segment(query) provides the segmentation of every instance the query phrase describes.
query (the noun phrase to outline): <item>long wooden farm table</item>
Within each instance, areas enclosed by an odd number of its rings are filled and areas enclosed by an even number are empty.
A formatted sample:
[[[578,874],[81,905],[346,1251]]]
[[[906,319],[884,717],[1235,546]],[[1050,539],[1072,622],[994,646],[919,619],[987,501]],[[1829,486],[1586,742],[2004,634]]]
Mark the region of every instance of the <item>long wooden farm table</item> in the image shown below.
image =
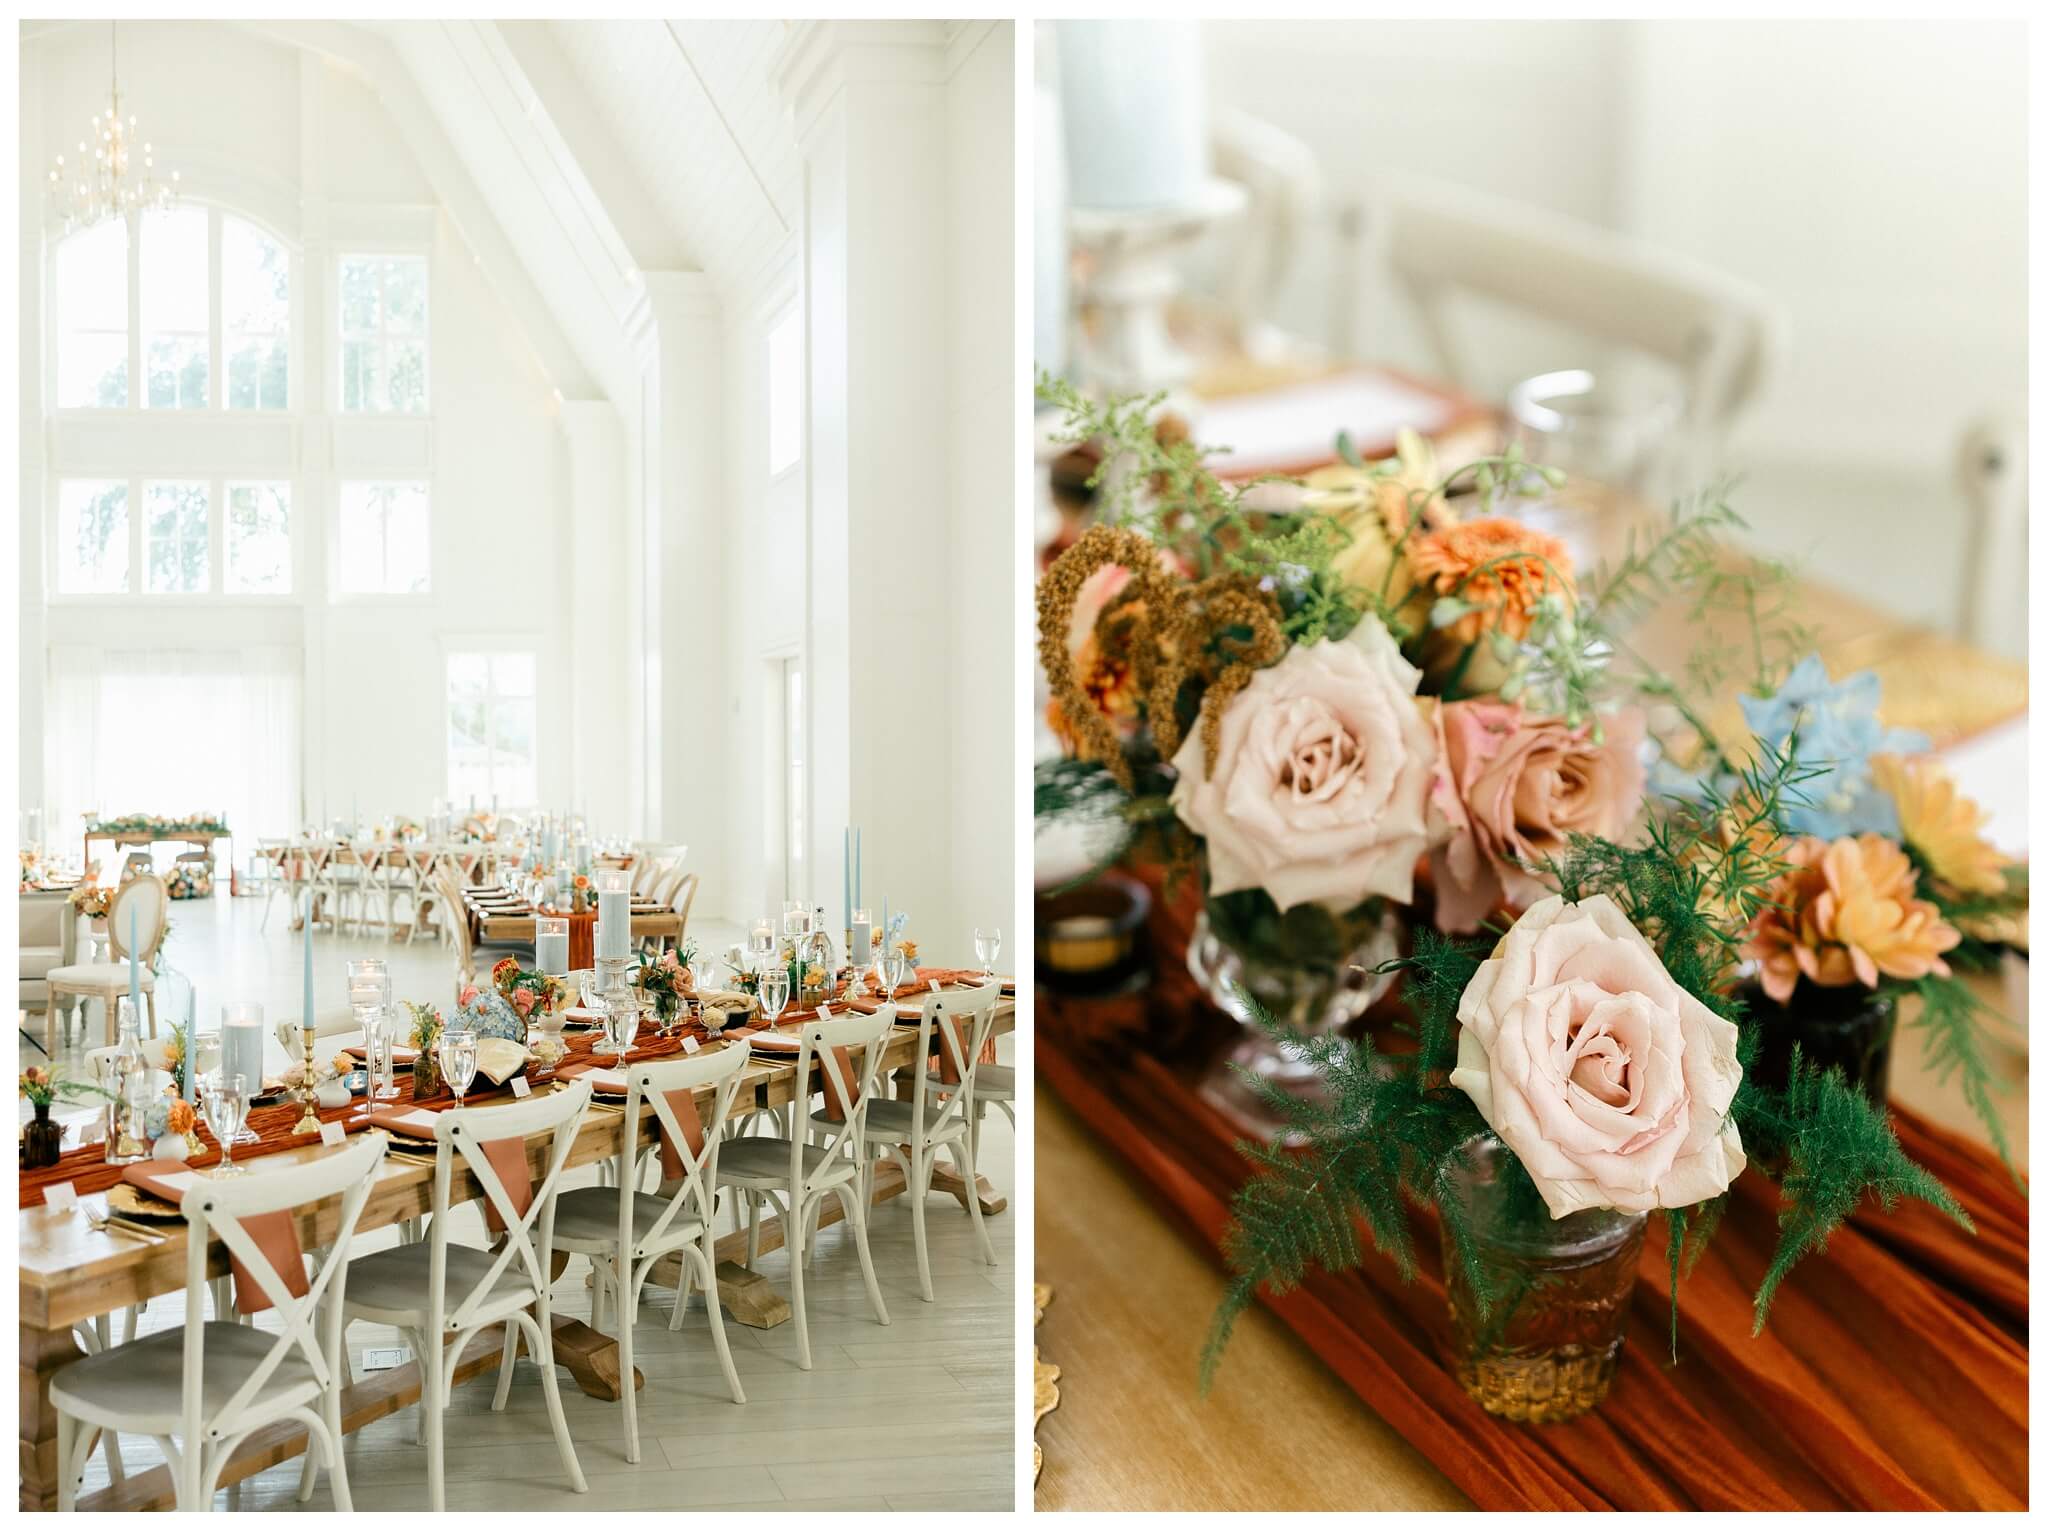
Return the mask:
[[[91,1230],[86,1214],[106,1212],[104,1192],[82,1197],[76,1210],[24,1209],[18,1213],[20,1507],[51,1510],[57,1501],[56,1416],[48,1398],[51,1377],[83,1354],[71,1326],[184,1288],[185,1226],[166,1221],[162,1243]],[[358,1226],[364,1233],[425,1215],[431,1210],[432,1159],[391,1154],[382,1165]],[[615,1400],[621,1392],[616,1343],[578,1319],[554,1317],[555,1356],[587,1394]],[[789,1309],[764,1281],[742,1267],[746,1235],[741,1230],[718,1241],[720,1299],[737,1320],[770,1328],[789,1318]],[[356,1380],[343,1391],[343,1430],[349,1433],[418,1401],[421,1383],[416,1362]],[[304,1452],[305,1431],[286,1423],[258,1432],[237,1451],[219,1481],[225,1487]],[[169,1470],[158,1466],[80,1499],[79,1510],[129,1510],[168,1507],[175,1499]],[[798,1096],[794,1064],[755,1061],[744,1072],[733,1115],[784,1108]],[[583,1118],[568,1166],[594,1164],[619,1153],[625,1111],[595,1106]],[[301,1207],[296,1217],[301,1245],[310,1250],[332,1244],[339,1212],[338,1197]],[[456,1370],[458,1382],[497,1369],[504,1336],[495,1325],[473,1337]],[[915,1064],[916,1031],[900,1027],[886,1045],[884,1067],[899,1070]],[[874,1201],[890,1199],[906,1189],[899,1168],[885,1160],[874,1176]],[[279,1173],[324,1151],[316,1146],[263,1157],[256,1172]],[[458,1166],[453,1196],[457,1203],[480,1198],[479,1186]],[[985,1214],[1001,1213],[1007,1205],[983,1179],[975,1189]],[[546,1139],[536,1138],[527,1147],[536,1182],[545,1171]],[[970,1191],[957,1176],[940,1171],[934,1186],[963,1199]],[[1003,1000],[996,1010],[996,1033],[1014,1029],[1015,1001]],[[762,1227],[762,1249],[782,1247],[780,1219]],[[216,1240],[208,1261],[211,1275],[228,1274],[226,1253]],[[671,1259],[653,1279],[674,1286],[679,1266]],[[821,1227],[841,1219],[836,1200],[820,1210]],[[640,1125],[643,1142],[654,1137],[651,1116]],[[558,1278],[568,1261],[558,1252],[554,1268]]]

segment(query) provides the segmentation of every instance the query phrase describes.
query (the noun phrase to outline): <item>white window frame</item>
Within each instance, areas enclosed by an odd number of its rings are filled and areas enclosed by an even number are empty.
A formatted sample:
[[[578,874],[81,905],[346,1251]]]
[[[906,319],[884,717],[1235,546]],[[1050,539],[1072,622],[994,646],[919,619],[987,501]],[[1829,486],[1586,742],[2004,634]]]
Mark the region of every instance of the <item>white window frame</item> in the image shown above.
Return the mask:
[[[298,317],[301,311],[302,268],[298,249],[258,219],[239,210],[215,206],[211,234],[215,311],[212,341],[218,376],[216,396],[221,412],[237,417],[272,417],[293,412],[297,404],[300,352]],[[287,252],[290,291],[282,336],[287,351],[286,402],[281,408],[258,405],[238,409],[227,404],[227,360],[230,353],[225,301],[224,225],[231,218],[250,227],[264,237],[283,246]],[[234,331],[236,338],[279,338],[279,331]]]
[[[158,420],[221,416],[238,419],[283,419],[301,412],[301,366],[304,349],[303,302],[305,288],[303,247],[257,214],[227,203],[187,197],[181,205],[203,206],[208,214],[209,286],[209,396],[205,408],[179,409],[147,406],[141,305],[142,211],[125,214],[128,238],[128,403],[124,406],[56,405],[59,383],[58,354],[63,334],[57,278],[57,251],[64,237],[53,237],[45,242],[44,277],[44,399],[49,402],[48,414],[70,420],[106,420],[146,414]],[[223,263],[221,225],[224,217],[235,217],[286,249],[291,287],[286,337],[288,350],[286,406],[282,409],[227,409],[225,404]],[[122,476],[79,472],[70,476]]]
[[[287,475],[238,474],[224,477],[219,483],[220,501],[215,524],[218,528],[217,555],[212,562],[217,575],[214,587],[216,592],[228,599],[268,601],[300,599],[298,553],[302,511],[298,481]],[[230,591],[227,584],[229,495],[238,488],[266,489],[281,484],[287,492],[287,587],[281,592]]]
[[[506,656],[525,657],[533,663],[534,685],[531,701],[534,709],[533,764],[536,803],[504,801],[501,806],[505,811],[536,807],[545,794],[542,785],[544,748],[541,729],[543,678],[542,647],[538,635],[484,639],[451,639],[443,642],[441,724],[444,741],[444,797],[452,804],[458,800],[453,774],[454,763],[448,749],[448,711],[453,699],[450,681],[450,666],[457,657],[478,657],[487,660],[484,722],[486,740],[495,740],[494,702],[497,696],[494,666],[487,662]],[[495,745],[490,746],[486,768],[489,790],[478,794],[480,799],[506,796],[498,788],[495,773]]]
[[[292,604],[305,599],[300,589],[303,487],[295,475],[184,471],[174,467],[127,470],[79,466],[47,471],[45,593],[51,605],[173,604],[181,607]],[[80,481],[114,481],[127,485],[129,582],[126,590],[105,592],[65,591],[58,585],[61,569],[62,490],[65,484]],[[252,482],[285,483],[290,487],[290,536],[292,550],[290,588],[280,593],[226,593],[226,490],[229,485]],[[204,482],[208,492],[208,587],[202,592],[154,591],[148,587],[146,560],[148,548],[146,485],[156,482]]]
[[[434,401],[433,368],[434,263],[430,248],[412,243],[368,244],[357,241],[336,250],[329,264],[330,311],[333,358],[330,370],[333,415],[353,419],[422,420],[432,417]],[[346,407],[344,386],[347,348],[350,339],[376,339],[381,361],[387,361],[385,372],[388,393],[388,347],[394,334],[383,326],[386,309],[380,284],[377,331],[373,335],[343,328],[341,268],[350,261],[388,261],[401,259],[418,261],[424,269],[425,291],[422,328],[418,336],[402,333],[395,338],[408,342],[417,339],[423,350],[423,408],[418,412]]]

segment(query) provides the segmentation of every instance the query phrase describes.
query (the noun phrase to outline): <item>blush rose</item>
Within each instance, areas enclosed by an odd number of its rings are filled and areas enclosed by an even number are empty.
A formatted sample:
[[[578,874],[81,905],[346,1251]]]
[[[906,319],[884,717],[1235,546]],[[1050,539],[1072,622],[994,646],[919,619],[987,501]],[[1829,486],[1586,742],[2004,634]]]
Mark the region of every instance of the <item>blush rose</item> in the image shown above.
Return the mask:
[[[1449,1081],[1471,1098],[1482,1116],[1526,1168],[1554,1218],[1599,1207],[1634,1212],[1691,1205],[1722,1193],[1747,1162],[1729,1109],[1741,1078],[1734,1024],[1716,1015],[1671,978],[1646,940],[1605,894],[1572,904],[1553,894],[1525,912],[1477,971],[1461,998],[1458,1064]]]
[[[1281,910],[1312,901],[1343,914],[1374,894],[1406,903],[1412,898],[1414,868],[1428,844],[1427,798],[1436,758],[1435,739],[1413,696],[1420,677],[1378,620],[1367,618],[1344,639],[1295,646],[1279,663],[1258,672],[1222,712],[1217,760],[1208,768],[1200,729],[1192,731],[1172,762],[1179,775],[1171,800],[1181,820],[1207,840],[1211,894],[1263,888]]]
[[[1447,931],[1471,931],[1500,904],[1525,907],[1551,891],[1543,880],[1524,866],[1563,851],[1573,832],[1619,840],[1642,806],[1645,772],[1639,756],[1645,728],[1640,712],[1626,709],[1603,718],[1603,740],[1595,742],[1591,725],[1572,728],[1560,719],[1532,717],[1511,703],[1453,702],[1437,710],[1441,750],[1432,803],[1450,832],[1430,857],[1438,928]]]

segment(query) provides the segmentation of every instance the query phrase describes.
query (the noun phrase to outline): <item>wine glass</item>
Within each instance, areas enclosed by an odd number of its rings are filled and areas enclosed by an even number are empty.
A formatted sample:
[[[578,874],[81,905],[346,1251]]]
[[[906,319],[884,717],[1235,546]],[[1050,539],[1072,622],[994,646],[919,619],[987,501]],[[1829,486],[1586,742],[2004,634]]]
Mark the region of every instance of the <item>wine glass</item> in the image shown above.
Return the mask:
[[[232,1164],[232,1147],[246,1117],[249,1106],[249,1090],[245,1075],[216,1075],[210,1079],[202,1101],[208,1125],[220,1147],[223,1161],[212,1173],[215,1178],[224,1178],[247,1173],[246,1168]]]
[[[462,1108],[465,1094],[477,1072],[477,1034],[472,1029],[445,1030],[439,1042],[440,1058],[443,1075],[456,1099],[456,1109]]]
[[[196,1081],[204,1082],[219,1074],[222,1064],[222,1040],[218,1032],[196,1034],[193,1039],[193,1056],[188,1066],[193,1070],[192,1078]]]
[[[614,993],[607,996],[605,1011],[605,1028],[607,1039],[619,1065],[623,1067],[628,1052],[638,1032],[640,1019],[639,1002],[628,993]]]
[[[982,964],[985,976],[994,977],[994,964],[1000,953],[1002,937],[999,927],[985,929],[977,927],[974,931],[974,947],[978,959]]]
[[[777,1020],[788,1004],[790,993],[789,975],[787,969],[778,964],[764,969],[760,975],[759,986],[759,998],[763,1012],[771,1025]]]

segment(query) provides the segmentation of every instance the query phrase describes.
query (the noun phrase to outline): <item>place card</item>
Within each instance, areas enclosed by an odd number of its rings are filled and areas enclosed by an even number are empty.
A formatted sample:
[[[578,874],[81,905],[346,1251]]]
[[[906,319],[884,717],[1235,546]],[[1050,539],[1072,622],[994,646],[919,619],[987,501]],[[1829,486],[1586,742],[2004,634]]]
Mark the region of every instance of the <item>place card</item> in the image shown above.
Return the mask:
[[[527,1099],[531,1093],[530,1083],[524,1075],[514,1075],[511,1081],[512,1093],[515,1099]]]
[[[701,1049],[701,1044],[695,1036],[686,1034],[682,1040],[682,1050],[686,1056],[694,1054]]]
[[[68,1211],[76,1207],[78,1202],[78,1195],[73,1185],[67,1182],[56,1182],[47,1187],[45,1191],[45,1205],[53,1211]]]
[[[818,1008],[817,1013],[817,1019],[821,1021],[831,1018],[831,1010],[829,1004],[821,1003]]]
[[[323,1146],[340,1146],[345,1141],[345,1128],[340,1121],[326,1121],[320,1123],[319,1130],[320,1141]]]
[[[936,994],[940,992],[940,981],[935,978],[931,978],[928,981],[929,992]]]

